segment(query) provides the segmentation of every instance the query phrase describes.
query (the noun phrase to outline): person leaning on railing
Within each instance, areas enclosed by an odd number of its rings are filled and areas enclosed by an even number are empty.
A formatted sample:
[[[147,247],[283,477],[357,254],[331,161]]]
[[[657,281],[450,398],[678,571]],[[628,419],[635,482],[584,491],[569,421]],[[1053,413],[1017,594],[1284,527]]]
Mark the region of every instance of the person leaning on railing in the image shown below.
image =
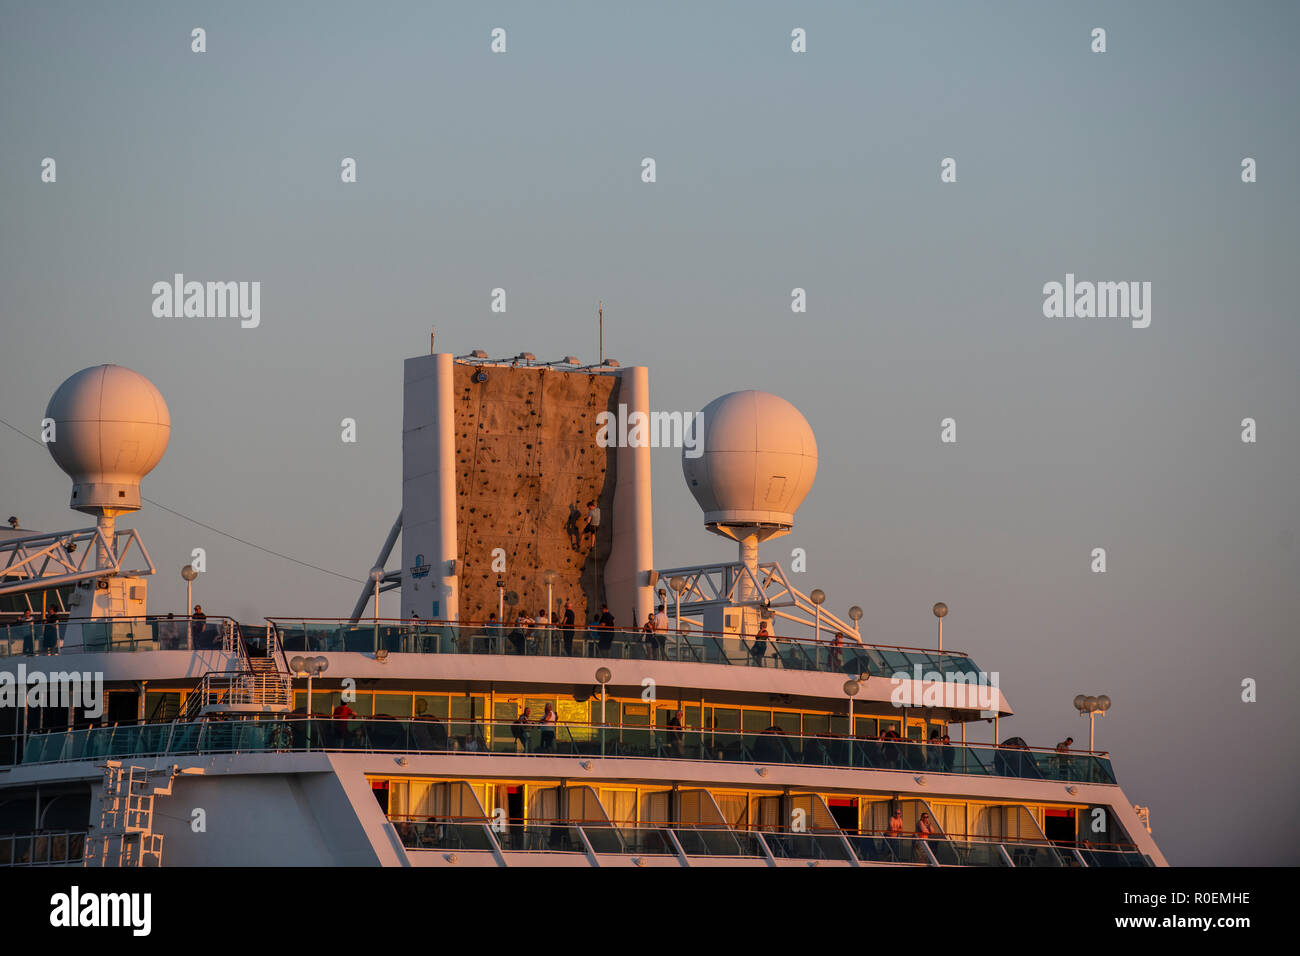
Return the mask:
[[[17,626],[22,636],[22,655],[27,656],[35,656],[35,628],[32,611],[29,607],[24,612],[23,617]]]
[[[1058,742],[1055,748],[1055,752],[1059,755],[1054,760],[1057,772],[1061,779],[1068,779],[1074,762],[1069,758],[1070,748],[1073,743],[1073,737],[1067,737],[1064,741]]]
[[[650,614],[642,628],[642,641],[644,646],[646,659],[654,659],[657,657],[657,644],[654,626],[654,615]]]
[[[530,710],[526,705],[511,727],[512,734],[516,742],[522,745],[522,752],[529,753],[530,733],[528,727],[531,722]]]
[[[923,863],[928,861],[923,841],[930,839],[934,833],[934,827],[927,812],[922,812],[918,819],[915,831],[916,840],[913,844],[913,857],[915,862]]]
[[[192,612],[190,624],[191,644],[193,649],[206,649],[204,645],[204,637],[206,625],[206,616],[203,611],[201,605],[195,605]]]
[[[539,721],[541,728],[539,752],[555,753],[555,738],[558,719],[553,705],[548,702],[545,706],[545,711]]]
[[[679,756],[683,756],[684,720],[684,710],[679,706],[669,717],[666,724],[670,749],[673,754]]]
[[[761,622],[753,644],[750,649],[750,653],[752,658],[752,663],[756,666],[764,666],[764,659],[767,648],[767,641],[771,635],[768,633],[766,621]]]
[[[515,653],[521,656],[525,655],[527,637],[532,621],[521,609],[517,614],[514,627],[507,637],[515,649]]]
[[[476,636],[481,636],[487,638],[488,653],[499,653],[497,637],[501,634],[501,623],[498,619],[496,612],[490,612],[488,620]],[[468,653],[472,653],[474,649],[472,636],[468,647],[463,650]]]
[[[564,652],[566,656],[573,656],[573,645],[574,629],[576,618],[570,600],[566,599],[564,603],[564,612],[559,624],[564,645]]]
[[[613,639],[613,629],[616,625],[614,616],[610,611],[608,604],[601,604],[601,612],[594,625],[597,629],[597,645],[600,656],[608,658]]]
[[[57,654],[59,649],[59,635],[57,622],[57,615],[53,611],[48,611],[43,614],[43,622],[41,642],[41,654]]]
[[[358,714],[343,700],[333,709],[331,716],[333,720],[336,745],[340,747],[346,747],[352,744],[352,733],[349,722],[357,720]]]

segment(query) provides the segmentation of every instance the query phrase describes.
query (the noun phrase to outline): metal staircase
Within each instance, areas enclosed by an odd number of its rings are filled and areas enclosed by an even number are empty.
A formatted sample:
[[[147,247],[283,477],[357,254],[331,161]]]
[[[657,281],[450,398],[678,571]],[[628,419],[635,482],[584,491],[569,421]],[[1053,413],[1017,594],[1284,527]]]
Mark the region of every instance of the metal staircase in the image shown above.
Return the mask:
[[[108,761],[105,767],[105,778],[100,797],[100,825],[88,832],[85,848],[84,865],[88,867],[155,867],[161,865],[163,835],[151,832],[155,797],[170,795],[175,774],[172,770],[162,771],[168,776],[164,786],[150,784],[151,772],[143,767],[122,765],[120,761]]]
[[[292,707],[292,674],[280,668],[277,637],[273,628],[268,628],[267,657],[250,657],[242,638],[228,621],[229,626],[223,636],[223,648],[237,655],[237,668],[223,671],[211,671],[204,674],[195,690],[188,695],[182,719],[193,720],[210,714],[233,713],[288,713]]]

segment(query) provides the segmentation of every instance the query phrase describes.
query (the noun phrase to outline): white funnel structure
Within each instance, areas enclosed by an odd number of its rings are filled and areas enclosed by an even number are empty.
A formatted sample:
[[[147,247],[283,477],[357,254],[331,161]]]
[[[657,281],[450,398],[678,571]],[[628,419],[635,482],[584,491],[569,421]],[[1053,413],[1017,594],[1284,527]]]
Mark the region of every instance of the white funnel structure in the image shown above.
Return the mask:
[[[693,459],[683,454],[683,471],[689,488],[704,512],[706,528],[739,542],[739,561],[756,575],[759,545],[763,541],[788,533],[793,526],[794,514],[814,484],[819,454],[812,428],[800,412],[786,400],[770,393],[751,390],[731,393],[715,399],[703,409],[702,455]],[[744,609],[744,631],[751,634],[757,629],[758,609],[750,607]],[[759,600],[757,588],[746,584],[737,595],[738,602]]]

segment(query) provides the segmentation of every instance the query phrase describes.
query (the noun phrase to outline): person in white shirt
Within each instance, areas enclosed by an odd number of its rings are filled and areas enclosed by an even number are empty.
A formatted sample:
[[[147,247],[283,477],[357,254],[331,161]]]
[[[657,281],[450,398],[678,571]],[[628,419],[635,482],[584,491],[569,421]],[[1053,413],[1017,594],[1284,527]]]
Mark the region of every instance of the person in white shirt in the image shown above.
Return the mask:
[[[665,657],[666,637],[666,633],[669,628],[669,622],[665,607],[661,604],[658,608],[653,618],[653,629],[654,627],[658,655],[661,659]]]

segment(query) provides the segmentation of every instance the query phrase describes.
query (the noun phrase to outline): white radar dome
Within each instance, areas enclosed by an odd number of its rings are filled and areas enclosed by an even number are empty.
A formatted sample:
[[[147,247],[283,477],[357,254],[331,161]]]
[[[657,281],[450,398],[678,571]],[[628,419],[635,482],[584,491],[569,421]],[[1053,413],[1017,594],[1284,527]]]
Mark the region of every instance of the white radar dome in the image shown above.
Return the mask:
[[[162,394],[147,378],[132,370],[112,364],[83,369],[62,382],[48,403],[45,417],[54,421],[54,439],[46,444],[55,461],[74,481],[70,507],[94,515],[113,515],[141,508],[140,480],[160,462],[170,437],[170,415]]]
[[[731,393],[715,399],[702,410],[703,438],[698,449],[684,449],[683,470],[688,486],[704,512],[706,526],[773,526],[787,529],[793,525],[794,514],[814,484],[819,456],[813,430],[802,414],[786,400],[768,392],[749,390]]]

